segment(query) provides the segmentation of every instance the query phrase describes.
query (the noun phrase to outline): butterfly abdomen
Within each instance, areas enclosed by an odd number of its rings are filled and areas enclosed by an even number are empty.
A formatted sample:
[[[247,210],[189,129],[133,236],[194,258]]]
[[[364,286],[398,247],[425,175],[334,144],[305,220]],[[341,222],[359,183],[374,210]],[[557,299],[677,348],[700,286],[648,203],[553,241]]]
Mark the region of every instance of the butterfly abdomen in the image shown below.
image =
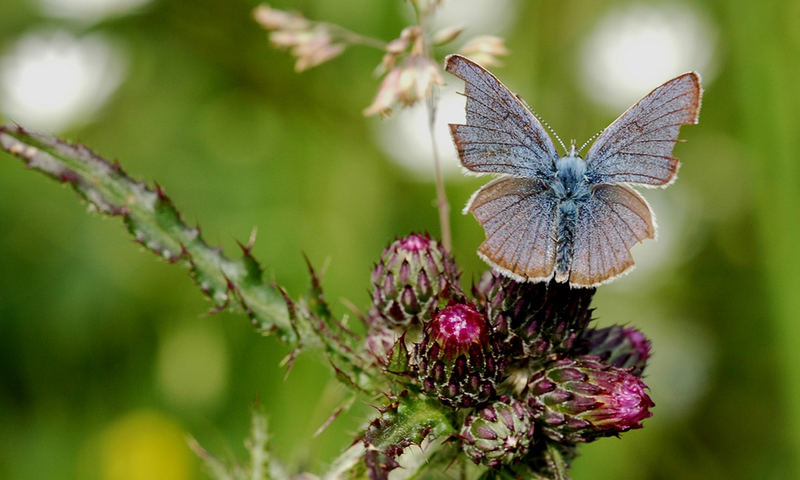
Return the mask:
[[[555,280],[562,283],[568,281],[570,267],[572,260],[578,209],[577,203],[571,199],[565,199],[559,202],[559,209],[558,222],[556,230],[556,251]]]

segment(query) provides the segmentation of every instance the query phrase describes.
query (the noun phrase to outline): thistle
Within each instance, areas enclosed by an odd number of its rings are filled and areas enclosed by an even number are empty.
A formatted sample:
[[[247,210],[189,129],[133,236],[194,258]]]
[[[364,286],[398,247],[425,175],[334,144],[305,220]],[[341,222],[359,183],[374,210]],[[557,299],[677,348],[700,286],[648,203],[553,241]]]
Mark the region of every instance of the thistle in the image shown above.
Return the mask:
[[[439,305],[439,301],[460,294],[458,283],[459,274],[453,258],[440,244],[426,235],[412,234],[390,244],[384,251],[372,272],[371,282],[373,306],[390,327],[404,328],[414,324],[421,324],[430,320],[433,312]]]
[[[546,283],[534,283],[518,282],[493,271],[487,271],[473,288],[473,293],[481,302],[493,329],[505,337],[505,341],[513,355],[517,357],[542,358],[553,352],[568,352],[591,320],[592,309],[589,308],[595,289],[571,289],[567,285],[554,282]]]
[[[477,405],[487,400],[495,394],[496,385],[500,380],[505,363],[500,356],[489,325],[485,317],[469,304],[453,304],[438,312],[432,321],[426,325],[421,342],[416,345],[415,356],[418,375],[423,391],[429,395],[438,397],[441,402],[452,407],[467,407]]]
[[[630,373],[641,377],[650,355],[651,343],[640,331],[632,327],[625,327],[617,325],[601,329],[587,329],[582,335],[578,349],[583,354],[597,356],[606,364],[625,369],[631,369]]]
[[[598,362],[594,356],[560,360],[533,375],[529,383],[528,402],[545,435],[558,442],[587,442],[602,436],[616,435],[625,431],[641,427],[640,421],[652,415],[649,409],[655,405],[645,391],[646,386],[640,378],[623,369]]]
[[[461,431],[460,436],[463,450],[471,460],[477,464],[483,464],[492,467],[516,462],[527,453],[530,444],[533,438],[534,428],[532,415],[529,409],[523,402],[506,396],[502,396],[490,405],[467,417]]]

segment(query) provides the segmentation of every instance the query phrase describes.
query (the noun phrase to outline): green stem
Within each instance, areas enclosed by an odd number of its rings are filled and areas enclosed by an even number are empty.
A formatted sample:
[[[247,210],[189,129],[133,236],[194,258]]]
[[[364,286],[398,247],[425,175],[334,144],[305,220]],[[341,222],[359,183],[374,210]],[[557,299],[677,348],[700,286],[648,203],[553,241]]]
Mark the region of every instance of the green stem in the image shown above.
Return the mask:
[[[426,106],[428,118],[428,128],[434,166],[434,173],[437,199],[436,203],[439,214],[442,244],[448,251],[452,251],[452,237],[450,221],[450,206],[447,198],[438,147],[435,132],[438,98],[436,85],[434,85],[426,102]],[[421,31],[422,50],[427,57],[434,61],[430,43],[428,39],[429,33],[427,27],[428,18],[434,8],[420,9],[417,3],[413,2],[417,23]]]
[[[569,480],[569,477],[567,473],[567,465],[561,453],[556,445],[551,442],[547,442],[547,451],[552,463],[553,471],[555,476],[552,480]]]
[[[359,34],[340,25],[324,22],[315,22],[316,24],[321,26],[330,32],[336,37],[348,43],[352,44],[365,46],[382,50],[386,50],[387,43],[378,39]]]
[[[450,222],[450,206],[447,198],[435,132],[435,126],[437,110],[437,89],[434,87],[431,94],[426,103],[428,115],[428,127],[432,150],[433,157],[438,208],[442,240],[442,244],[448,251],[452,251],[452,236]]]

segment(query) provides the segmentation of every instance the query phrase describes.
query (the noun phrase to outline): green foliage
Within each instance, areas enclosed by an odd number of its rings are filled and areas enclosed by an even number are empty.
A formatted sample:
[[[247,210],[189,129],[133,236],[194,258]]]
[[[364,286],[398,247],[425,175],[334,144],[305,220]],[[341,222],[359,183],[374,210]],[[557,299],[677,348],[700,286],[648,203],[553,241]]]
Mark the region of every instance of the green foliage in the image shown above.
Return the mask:
[[[253,409],[250,435],[245,443],[249,456],[249,465],[229,464],[213,456],[199,445],[196,440],[190,439],[190,446],[203,461],[210,476],[215,480],[287,480],[291,478],[277,461],[272,458],[269,441],[268,422],[265,414],[257,407]]]
[[[367,370],[368,361],[353,349],[359,339],[333,317],[322,293],[320,280],[310,265],[312,284],[307,296],[296,303],[280,288],[266,282],[262,269],[250,252],[252,246],[240,245],[243,253],[239,259],[232,259],[224,255],[220,248],[212,248],[203,240],[199,227],[188,227],[172,202],[159,186],[152,188],[129,177],[119,164],[112,164],[82,145],[73,145],[49,136],[28,131],[18,126],[0,126],[0,147],[24,161],[28,167],[69,185],[99,213],[122,217],[129,231],[138,243],[171,263],[183,263],[198,286],[215,305],[215,310],[238,309],[247,313],[256,329],[263,334],[276,333],[280,339],[294,349],[293,359],[303,346],[323,346],[340,379],[364,392],[377,393]]]
[[[243,256],[235,260],[226,257],[220,249],[211,247],[203,240],[199,227],[188,227],[173,204],[160,187],[152,188],[129,177],[119,165],[108,162],[83,145],[71,145],[53,137],[28,131],[18,126],[0,126],[0,147],[26,162],[27,166],[61,182],[68,183],[93,208],[103,214],[122,217],[129,231],[138,243],[171,263],[181,263],[188,267],[196,283],[214,304],[217,310],[240,307],[248,314],[256,327],[263,333],[277,332],[281,339],[291,345],[300,342],[300,332],[292,326],[279,293],[264,281],[262,269],[250,253],[250,247],[242,247]]]

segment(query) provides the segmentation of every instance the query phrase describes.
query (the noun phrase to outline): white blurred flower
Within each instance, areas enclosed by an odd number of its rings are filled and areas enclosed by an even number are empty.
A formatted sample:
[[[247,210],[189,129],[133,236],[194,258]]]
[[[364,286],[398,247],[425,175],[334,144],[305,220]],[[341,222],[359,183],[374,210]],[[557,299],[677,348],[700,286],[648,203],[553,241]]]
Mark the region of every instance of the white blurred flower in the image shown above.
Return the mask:
[[[59,131],[77,122],[84,121],[103,106],[122,81],[124,67],[119,54],[104,37],[93,35],[78,38],[65,31],[41,31],[28,34],[19,39],[0,60],[0,107],[5,115],[11,120],[32,128],[50,131]]]
[[[517,0],[452,0],[443,2],[437,9],[433,21],[434,28],[443,28],[453,25],[464,25],[469,27],[465,31],[470,34],[499,34],[505,31],[517,17]]]
[[[152,0],[38,0],[42,10],[45,14],[50,16],[75,20],[87,23],[93,23],[106,18],[126,14],[135,10],[150,2]]]
[[[434,181],[430,134],[428,127],[428,116],[425,103],[419,103],[411,107],[400,110],[393,116],[376,124],[375,135],[379,146],[389,157],[408,171],[414,178],[424,181]],[[460,163],[450,135],[449,123],[465,123],[465,98],[456,92],[463,90],[463,86],[459,87],[449,85],[438,89],[439,99],[434,133],[441,159],[443,174],[453,181],[467,179],[461,172]]]
[[[648,92],[675,76],[688,71],[699,71],[706,86],[714,74],[716,34],[714,26],[701,12],[687,5],[648,5],[640,4],[613,10],[598,21],[596,26],[585,38],[580,57],[581,85],[588,96],[597,102],[615,110],[628,107]]]

